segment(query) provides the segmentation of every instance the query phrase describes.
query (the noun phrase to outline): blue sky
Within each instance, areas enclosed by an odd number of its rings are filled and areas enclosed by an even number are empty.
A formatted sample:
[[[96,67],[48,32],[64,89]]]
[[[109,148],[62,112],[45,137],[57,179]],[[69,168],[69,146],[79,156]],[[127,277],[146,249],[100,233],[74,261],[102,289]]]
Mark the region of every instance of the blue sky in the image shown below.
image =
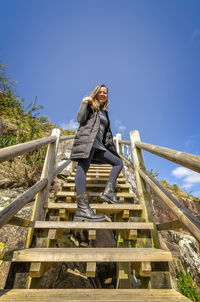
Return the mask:
[[[25,98],[25,103],[30,103],[37,95],[38,103],[44,105],[44,109],[42,113],[48,116],[51,122],[73,129],[77,127],[76,114],[82,98],[90,93],[94,86],[104,82],[109,88],[109,112],[113,134],[122,133],[123,139],[129,139],[129,132],[134,129],[139,130],[142,141],[194,154],[200,155],[200,125],[199,121],[200,101],[200,0],[194,0],[53,0],[0,0],[1,15],[0,22],[0,31],[1,37],[0,54],[3,61],[8,67],[8,75],[17,81],[16,90],[18,95]],[[196,196],[200,196],[200,174],[191,174],[184,168],[176,170],[179,166],[144,151],[144,156],[147,169],[159,170],[159,179],[166,178],[171,184],[176,183],[185,188],[188,192],[193,191]]]

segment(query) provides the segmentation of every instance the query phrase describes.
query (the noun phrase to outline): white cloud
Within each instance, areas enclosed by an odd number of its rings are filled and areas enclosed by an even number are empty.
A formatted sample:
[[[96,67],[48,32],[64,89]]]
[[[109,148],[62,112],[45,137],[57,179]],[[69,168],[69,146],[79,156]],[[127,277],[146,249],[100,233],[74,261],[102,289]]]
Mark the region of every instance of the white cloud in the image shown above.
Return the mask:
[[[184,167],[178,167],[172,171],[172,175],[175,176],[175,177],[183,180],[183,183],[182,188],[187,189],[191,188],[192,186],[196,184],[200,184],[200,174],[196,172],[190,170]]]
[[[192,195],[196,197],[200,198],[200,191],[199,191],[192,192]]]
[[[114,125],[118,130],[118,131],[123,133],[127,128],[125,125],[124,126],[120,120],[115,120]]]
[[[78,128],[79,127],[79,123],[74,121],[74,119],[72,119],[67,123],[63,122],[65,123],[60,123],[60,125],[59,125],[62,129],[67,130],[74,130]]]
[[[172,171],[172,175],[178,178],[182,178],[188,176],[186,175],[190,174],[191,171],[188,169],[183,167],[179,167],[177,168]]]

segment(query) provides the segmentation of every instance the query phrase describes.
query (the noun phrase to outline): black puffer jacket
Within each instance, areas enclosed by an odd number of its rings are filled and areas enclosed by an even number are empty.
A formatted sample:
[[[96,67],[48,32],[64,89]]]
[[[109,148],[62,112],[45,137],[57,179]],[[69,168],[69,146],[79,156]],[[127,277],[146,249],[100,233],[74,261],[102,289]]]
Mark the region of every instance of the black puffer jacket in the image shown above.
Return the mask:
[[[76,161],[82,158],[88,158],[95,139],[100,125],[99,110],[93,111],[87,103],[82,102],[81,106],[77,115],[77,119],[80,124],[75,137],[70,157],[71,160]],[[110,127],[110,122],[108,114],[108,111],[105,111],[108,121],[108,125],[105,130],[103,141],[103,143],[107,150],[108,150],[120,158],[116,150],[113,140],[113,136]],[[91,163],[97,163],[99,164],[104,163],[94,156]],[[80,109],[82,109],[85,105],[84,111],[84,115],[79,116]]]

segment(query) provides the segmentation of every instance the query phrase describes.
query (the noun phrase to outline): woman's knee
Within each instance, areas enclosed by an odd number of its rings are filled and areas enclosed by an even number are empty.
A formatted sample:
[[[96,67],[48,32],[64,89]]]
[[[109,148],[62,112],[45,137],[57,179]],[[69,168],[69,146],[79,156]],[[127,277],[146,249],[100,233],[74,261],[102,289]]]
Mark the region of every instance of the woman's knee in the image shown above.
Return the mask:
[[[123,161],[119,158],[117,158],[117,160],[114,165],[119,167],[120,169],[120,171],[123,167]]]

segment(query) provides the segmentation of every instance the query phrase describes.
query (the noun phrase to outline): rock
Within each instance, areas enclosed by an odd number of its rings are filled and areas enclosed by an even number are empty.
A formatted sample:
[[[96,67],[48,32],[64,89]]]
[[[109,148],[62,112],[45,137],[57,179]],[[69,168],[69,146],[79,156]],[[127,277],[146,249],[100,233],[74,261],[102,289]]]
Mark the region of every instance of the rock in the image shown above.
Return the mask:
[[[137,195],[136,182],[135,177],[135,173],[128,168],[124,162],[124,169],[123,167],[124,171],[125,177],[126,178],[128,183],[129,183],[131,187],[130,188],[130,193],[135,193],[136,195],[134,199],[134,203],[136,204],[140,202],[139,201]]]
[[[59,166],[64,163],[67,159],[69,159],[71,152],[71,147],[72,149],[74,139],[69,139],[71,140],[64,141],[59,144],[57,157],[56,160],[56,165]],[[61,175],[68,176],[69,174],[70,169],[70,165],[68,165],[65,169],[64,168],[60,174]]]
[[[200,288],[200,259],[198,247],[198,243],[194,237],[184,234],[177,232],[171,231],[172,238],[177,245],[179,246],[180,252],[180,256],[181,262],[182,262],[185,269],[189,272],[193,279]]]
[[[17,132],[17,128],[16,126],[12,124],[8,121],[7,120],[0,117],[0,136],[7,135],[9,135],[16,136]]]

